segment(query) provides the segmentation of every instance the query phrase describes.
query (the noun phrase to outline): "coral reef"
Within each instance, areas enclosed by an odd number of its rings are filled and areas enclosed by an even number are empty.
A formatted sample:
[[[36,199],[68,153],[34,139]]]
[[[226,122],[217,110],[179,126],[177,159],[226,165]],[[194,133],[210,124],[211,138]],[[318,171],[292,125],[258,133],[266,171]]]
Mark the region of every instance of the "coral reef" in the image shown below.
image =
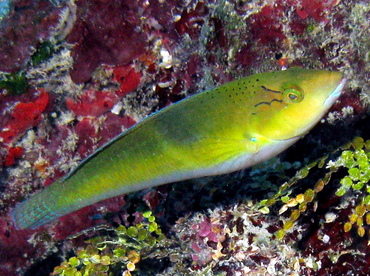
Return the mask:
[[[0,53],[0,201],[0,275],[50,275],[58,265],[80,269],[86,257],[79,255],[87,247],[100,256],[99,265],[112,264],[103,255],[108,252],[95,247],[102,241],[115,241],[118,236],[127,241],[127,232],[117,234],[117,229],[145,229],[142,207],[150,208],[166,237],[166,248],[159,248],[149,262],[135,259],[135,273],[157,267],[156,274],[209,275],[273,275],[279,271],[292,275],[365,275],[370,262],[368,253],[369,227],[368,161],[369,155],[368,107],[370,92],[370,43],[370,8],[366,0],[276,0],[236,1],[232,0],[196,1],[84,1],[36,1],[0,1]],[[20,231],[14,228],[10,216],[15,205],[68,172],[93,151],[150,113],[195,93],[243,76],[264,71],[277,70],[291,66],[343,71],[349,81],[345,93],[320,125],[280,157],[240,173],[195,180],[174,184],[111,199],[83,209],[40,229]],[[66,240],[71,235],[103,223],[109,224],[109,231],[93,229],[89,234]],[[121,271],[129,270],[126,255]],[[90,238],[90,245],[83,242],[86,237]],[[361,137],[350,143],[356,135]]]
[[[10,3],[9,12],[1,19],[0,30],[1,37],[0,42],[0,50],[2,54],[0,58],[0,71],[13,73],[23,68],[29,59],[41,42],[48,40],[60,34],[59,24],[64,24],[61,20],[63,12],[66,7],[65,1],[60,1],[60,6],[55,5],[50,1],[43,0],[37,1],[17,0]]]

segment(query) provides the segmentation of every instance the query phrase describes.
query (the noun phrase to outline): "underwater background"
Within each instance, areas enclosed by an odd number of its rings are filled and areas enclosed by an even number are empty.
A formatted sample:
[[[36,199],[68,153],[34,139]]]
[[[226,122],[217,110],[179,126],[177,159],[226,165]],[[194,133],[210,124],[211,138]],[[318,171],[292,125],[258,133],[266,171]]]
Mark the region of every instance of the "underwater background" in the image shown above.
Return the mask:
[[[242,0],[194,1],[190,0],[156,1],[104,0],[72,1],[0,0],[0,275],[148,275],[370,275],[370,133],[369,129],[370,63],[370,4],[368,0]],[[277,157],[247,170],[226,175],[184,181],[113,198],[92,205],[35,230],[16,230],[10,215],[16,205],[67,173],[83,159],[120,133],[146,116],[186,97],[235,79],[261,72],[281,70],[292,66],[342,71],[348,80],[344,93],[321,122],[299,142]]]

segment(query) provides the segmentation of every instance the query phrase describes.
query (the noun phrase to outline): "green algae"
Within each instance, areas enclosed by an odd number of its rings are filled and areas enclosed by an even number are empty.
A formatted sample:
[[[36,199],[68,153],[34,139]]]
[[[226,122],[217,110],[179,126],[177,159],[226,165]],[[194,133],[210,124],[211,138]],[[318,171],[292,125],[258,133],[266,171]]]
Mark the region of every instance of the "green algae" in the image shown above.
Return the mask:
[[[146,258],[154,251],[156,247],[164,246],[166,243],[166,238],[155,221],[155,219],[150,210],[142,213],[144,221],[135,225],[127,227],[121,225],[116,228],[112,228],[107,226],[102,226],[92,230],[95,236],[86,240],[86,247],[81,248],[76,251],[74,256],[62,262],[59,266],[55,267],[52,275],[69,276],[78,276],[99,275],[103,276],[114,275],[119,271],[124,275],[129,276],[133,272],[137,270],[136,266],[141,260]],[[75,239],[78,235],[71,237]]]
[[[337,172],[341,169],[346,171],[346,175],[340,179],[338,188],[335,193],[336,196],[345,198],[350,196],[356,199],[352,214],[349,217],[347,222],[343,224],[343,228],[344,232],[349,232],[353,227],[357,227],[357,233],[360,237],[364,237],[366,232],[365,228],[365,224],[370,225],[370,144],[370,140],[365,141],[360,137],[356,137],[353,141],[336,151],[341,151],[340,155],[335,161],[329,160],[328,156],[325,156],[300,169],[292,179],[281,186],[278,192],[271,198],[260,201],[259,206],[262,213],[269,213],[269,207],[277,203],[283,203],[278,214],[282,214],[290,210],[290,217],[283,222],[282,228],[277,231],[275,235],[280,240],[284,238],[288,230],[292,228],[295,222],[307,209],[307,205],[315,200],[317,196],[329,182],[333,174]],[[304,192],[294,195],[294,187],[298,186],[298,182],[310,175],[310,170],[316,167],[324,167],[329,170],[322,178],[318,179],[314,187],[306,189]]]
[[[3,89],[7,91],[10,95],[18,95],[22,94],[26,92],[30,86],[26,77],[24,73],[20,71],[15,73],[10,73],[0,74],[0,90]]]

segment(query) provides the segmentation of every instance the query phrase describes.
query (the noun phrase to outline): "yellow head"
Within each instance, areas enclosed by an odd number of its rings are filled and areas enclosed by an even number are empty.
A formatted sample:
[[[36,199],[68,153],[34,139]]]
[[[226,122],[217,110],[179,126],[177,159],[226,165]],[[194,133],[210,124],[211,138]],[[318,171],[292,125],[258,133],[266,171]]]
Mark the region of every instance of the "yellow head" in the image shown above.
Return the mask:
[[[342,73],[334,71],[309,70],[296,67],[284,71],[274,72],[255,75],[255,79],[258,84],[258,89],[259,101],[254,104],[254,112],[252,118],[252,132],[257,136],[261,136],[273,140],[284,140],[301,136],[308,132],[322,117],[328,110],[340,95],[345,82]]]

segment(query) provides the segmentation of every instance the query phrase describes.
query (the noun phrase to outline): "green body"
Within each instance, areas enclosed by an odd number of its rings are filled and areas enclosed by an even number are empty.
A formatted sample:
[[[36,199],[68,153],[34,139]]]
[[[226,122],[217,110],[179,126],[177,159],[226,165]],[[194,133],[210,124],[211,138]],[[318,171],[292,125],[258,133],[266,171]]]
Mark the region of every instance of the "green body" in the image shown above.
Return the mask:
[[[244,78],[188,98],[161,111],[143,120],[99,150],[84,161],[66,177],[58,180],[17,207],[13,215],[17,227],[21,229],[38,227],[59,217],[104,199],[126,193],[166,183],[197,177],[225,173],[248,167],[278,154],[296,141],[318,122],[339,95],[344,82],[339,72],[309,70],[294,68],[285,71],[264,73]]]

